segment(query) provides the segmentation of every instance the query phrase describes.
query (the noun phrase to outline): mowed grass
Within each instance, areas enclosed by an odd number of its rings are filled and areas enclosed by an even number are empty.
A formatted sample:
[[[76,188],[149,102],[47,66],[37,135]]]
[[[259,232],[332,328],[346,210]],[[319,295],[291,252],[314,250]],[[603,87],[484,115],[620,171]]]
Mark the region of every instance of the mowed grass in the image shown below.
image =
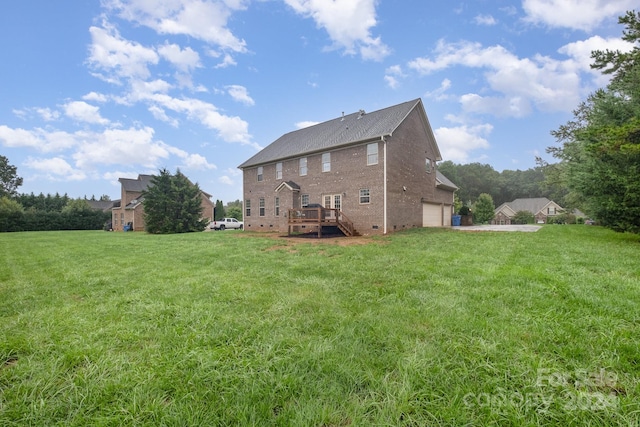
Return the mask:
[[[547,226],[535,233],[471,233],[434,229],[416,229],[343,247],[338,239],[315,240],[284,238],[234,231],[162,236],[139,233],[74,232],[0,233],[0,426],[164,425],[169,426],[374,426],[545,425],[572,426],[638,425],[640,421],[640,238],[587,226]]]

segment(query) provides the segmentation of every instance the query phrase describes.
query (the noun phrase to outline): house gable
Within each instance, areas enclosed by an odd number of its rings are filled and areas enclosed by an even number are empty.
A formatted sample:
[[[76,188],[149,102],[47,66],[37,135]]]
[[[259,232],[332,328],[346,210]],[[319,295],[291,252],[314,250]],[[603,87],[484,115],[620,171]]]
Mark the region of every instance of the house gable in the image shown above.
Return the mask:
[[[531,213],[534,217],[536,222],[543,223],[547,221],[547,217],[555,215],[565,211],[564,209],[556,203],[546,198],[542,197],[543,198],[520,198],[513,201],[504,203],[497,208],[496,207],[493,223],[501,223],[505,220],[507,224],[514,217],[517,212],[524,211]]]
[[[419,108],[422,113],[425,128],[429,131],[432,143],[437,153],[437,160],[441,160],[439,150],[436,144],[421,100],[416,99],[398,105],[367,113],[363,110],[285,134],[243,163],[237,167],[244,169],[287,159],[301,157],[332,150],[351,145],[364,143],[370,141],[380,140],[384,137],[393,135],[395,131],[415,108]]]

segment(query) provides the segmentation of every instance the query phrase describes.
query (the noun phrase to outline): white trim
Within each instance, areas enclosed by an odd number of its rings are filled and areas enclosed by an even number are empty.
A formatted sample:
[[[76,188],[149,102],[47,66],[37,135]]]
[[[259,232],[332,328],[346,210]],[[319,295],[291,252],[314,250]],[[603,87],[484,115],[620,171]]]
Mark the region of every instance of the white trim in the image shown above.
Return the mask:
[[[383,143],[383,153],[384,157],[383,162],[383,234],[387,234],[387,142],[383,135],[381,139]]]

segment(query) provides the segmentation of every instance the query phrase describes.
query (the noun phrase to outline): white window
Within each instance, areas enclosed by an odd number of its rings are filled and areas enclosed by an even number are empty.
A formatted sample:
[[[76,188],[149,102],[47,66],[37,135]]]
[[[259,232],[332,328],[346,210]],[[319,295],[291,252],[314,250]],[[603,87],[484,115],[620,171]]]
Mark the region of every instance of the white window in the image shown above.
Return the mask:
[[[251,202],[248,198],[246,201],[245,199],[245,216],[248,217],[251,215]]]
[[[276,179],[278,180],[282,179],[282,164],[283,163],[279,162],[277,163],[276,164]]]
[[[309,196],[308,194],[305,194],[301,195],[301,207],[305,208],[306,207],[309,205]]]
[[[378,164],[378,143],[376,142],[377,143],[372,143],[367,145],[367,165],[373,165]]]
[[[275,212],[274,210],[275,216],[279,216],[280,210],[280,201],[279,197],[276,197],[275,200]]]
[[[369,204],[370,202],[370,190],[368,189],[360,189],[359,196],[360,200],[360,204]]]
[[[329,172],[331,169],[331,154],[329,153],[323,153],[322,156],[322,172]]]
[[[265,200],[264,198],[260,198],[259,201],[259,216],[263,217],[264,215],[265,217]]]
[[[307,158],[305,157],[299,159],[299,175],[302,176],[306,176],[307,174]]]
[[[548,215],[554,215],[556,214],[556,210],[555,207],[549,207],[548,210]]]
[[[426,158],[426,171],[427,173],[431,173],[433,169],[432,159]]]
[[[261,166],[257,168],[257,181],[259,182],[263,181],[263,167]]]

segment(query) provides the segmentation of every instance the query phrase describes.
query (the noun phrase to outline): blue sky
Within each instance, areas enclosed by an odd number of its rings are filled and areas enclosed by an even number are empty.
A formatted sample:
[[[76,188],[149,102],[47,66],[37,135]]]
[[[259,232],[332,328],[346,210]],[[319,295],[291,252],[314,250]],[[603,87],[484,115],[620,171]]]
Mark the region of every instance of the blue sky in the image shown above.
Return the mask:
[[[622,30],[616,19],[635,3],[628,0],[476,0],[470,1],[374,0],[92,0],[69,2],[27,0],[2,3],[0,16],[0,154],[7,156],[25,182],[19,192],[66,193],[72,197],[109,195],[113,199],[119,198],[118,178],[158,172],[158,168],[179,169],[215,198],[226,202],[242,198],[242,176],[237,166],[284,133],[362,109],[372,111],[416,98],[422,98],[444,160],[488,163],[498,170],[533,168],[536,154],[551,161],[544,148],[555,143],[549,132],[570,119],[572,110],[589,94],[608,80],[589,68],[592,49],[631,49],[621,38]]]

